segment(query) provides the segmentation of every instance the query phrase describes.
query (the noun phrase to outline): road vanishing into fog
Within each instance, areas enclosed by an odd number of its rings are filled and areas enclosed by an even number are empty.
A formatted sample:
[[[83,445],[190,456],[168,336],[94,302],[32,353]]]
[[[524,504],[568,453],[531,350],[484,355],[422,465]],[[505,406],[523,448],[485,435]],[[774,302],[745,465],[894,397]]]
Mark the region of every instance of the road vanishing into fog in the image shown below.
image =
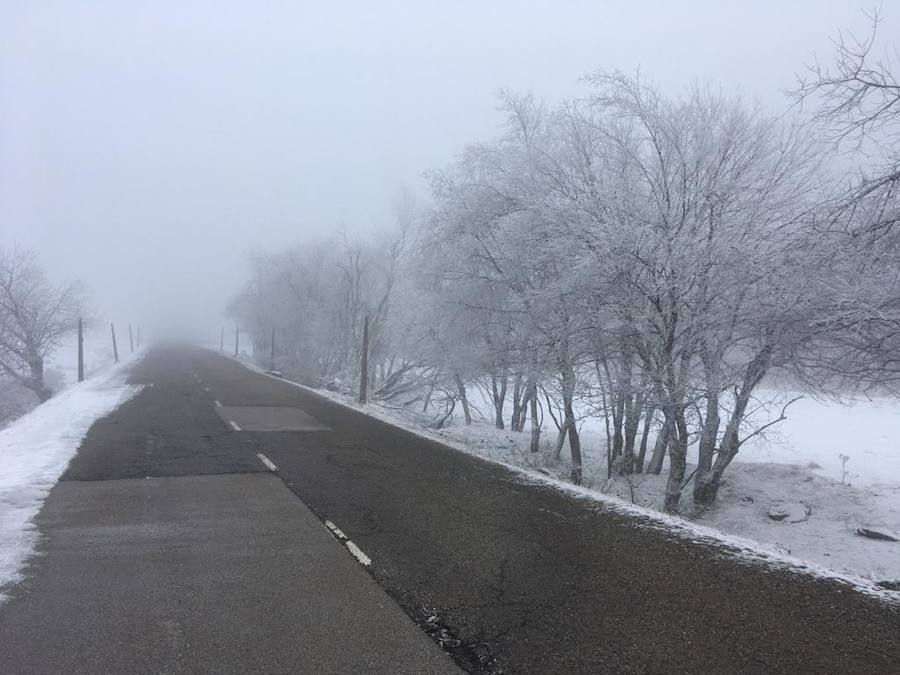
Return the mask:
[[[686,541],[548,486],[526,484],[516,473],[422,438],[198,347],[157,347],[134,367],[130,381],[147,385],[140,394],[94,426],[40,514],[41,552],[0,612],[0,672],[5,673],[421,673],[755,673],[900,673],[900,609],[835,583],[739,561],[718,547]]]

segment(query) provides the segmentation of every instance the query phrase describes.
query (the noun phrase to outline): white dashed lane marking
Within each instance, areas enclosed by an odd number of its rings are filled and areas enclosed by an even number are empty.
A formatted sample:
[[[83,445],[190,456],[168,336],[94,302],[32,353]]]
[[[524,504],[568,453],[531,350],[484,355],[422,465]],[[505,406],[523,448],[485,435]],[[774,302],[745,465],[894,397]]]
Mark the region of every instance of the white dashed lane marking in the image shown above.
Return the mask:
[[[325,523],[326,527],[339,539],[343,541],[347,539],[346,535],[335,525],[330,520],[326,520]]]
[[[362,565],[367,566],[371,565],[371,559],[364,553],[360,550],[356,544],[349,540],[345,544],[347,548]]]
[[[231,420],[232,421],[229,421],[230,426],[235,430],[233,431],[239,431],[243,430],[241,428],[235,421]]]
[[[275,472],[277,471],[277,466],[267,457],[262,453],[257,453],[258,458],[270,471]]]
[[[371,565],[371,560],[355,543],[348,539],[345,533],[330,520],[326,520],[323,522],[336,538],[343,543],[348,550],[357,560],[361,564],[365,566]]]

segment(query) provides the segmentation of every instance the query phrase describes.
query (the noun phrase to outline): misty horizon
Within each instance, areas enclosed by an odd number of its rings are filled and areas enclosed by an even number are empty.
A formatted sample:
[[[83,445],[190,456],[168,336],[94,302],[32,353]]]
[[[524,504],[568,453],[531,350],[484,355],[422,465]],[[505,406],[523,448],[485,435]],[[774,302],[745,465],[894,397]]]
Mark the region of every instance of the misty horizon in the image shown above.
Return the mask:
[[[666,3],[470,4],[441,8],[378,3],[331,10],[320,6],[276,4],[264,11],[222,3],[57,5],[53,4],[4,5],[0,30],[0,227],[3,243],[33,248],[53,279],[83,279],[99,316],[116,321],[190,323],[203,331],[216,330],[227,302],[245,283],[248,253],[255,249],[271,250],[313,237],[327,237],[344,228],[364,234],[389,224],[391,201],[405,188],[427,203],[424,173],[453,161],[469,143],[494,137],[505,121],[497,100],[498,89],[531,93],[551,104],[587,93],[581,77],[598,69],[637,71],[672,95],[699,81],[779,111],[789,104],[783,93],[817,53],[826,54],[837,29],[865,32],[867,3],[807,2],[724,6],[719,3],[696,3],[675,7]],[[886,36],[899,25],[900,14],[886,13],[882,30]]]

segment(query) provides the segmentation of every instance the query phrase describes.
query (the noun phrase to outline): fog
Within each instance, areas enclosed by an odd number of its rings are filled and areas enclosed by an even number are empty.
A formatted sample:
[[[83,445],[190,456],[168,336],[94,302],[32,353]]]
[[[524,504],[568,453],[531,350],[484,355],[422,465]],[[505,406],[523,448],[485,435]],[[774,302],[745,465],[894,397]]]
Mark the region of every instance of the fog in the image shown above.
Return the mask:
[[[149,324],[205,326],[216,332],[225,303],[246,279],[245,257],[256,246],[273,249],[312,234],[376,227],[387,220],[390,201],[404,185],[424,195],[423,171],[450,162],[466,143],[495,134],[504,117],[495,110],[497,89],[530,90],[552,102],[584,92],[578,78],[596,68],[636,70],[674,93],[694,81],[706,81],[777,109],[784,106],[783,92],[815,54],[830,51],[829,38],[841,28],[866,32],[865,2],[654,2],[336,3],[153,2],[4,3],[0,17],[0,246],[31,246],[53,278],[82,278],[100,315]],[[898,34],[900,12],[885,15],[884,34]]]

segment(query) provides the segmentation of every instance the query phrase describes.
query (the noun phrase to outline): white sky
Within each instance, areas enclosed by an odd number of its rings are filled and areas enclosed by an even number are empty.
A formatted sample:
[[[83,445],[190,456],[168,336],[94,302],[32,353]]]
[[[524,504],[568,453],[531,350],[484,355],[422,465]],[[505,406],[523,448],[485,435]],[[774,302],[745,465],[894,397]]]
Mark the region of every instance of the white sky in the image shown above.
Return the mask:
[[[54,277],[81,277],[89,286],[100,312],[119,321],[190,320],[217,325],[225,301],[243,282],[245,253],[256,244],[268,248],[345,225],[361,229],[385,222],[392,198],[403,184],[422,190],[421,172],[448,163],[467,142],[492,136],[502,121],[493,96],[499,87],[532,91],[551,102],[583,92],[578,77],[599,67],[641,71],[673,94],[694,80],[707,81],[778,108],[783,105],[781,93],[816,52],[826,61],[831,53],[829,38],[842,28],[863,34],[868,26],[861,11],[874,5],[854,0],[761,1],[499,2],[203,2],[148,0],[45,2],[0,2],[0,247],[18,243],[35,248]],[[900,35],[900,3],[884,3],[881,36],[895,43]]]

